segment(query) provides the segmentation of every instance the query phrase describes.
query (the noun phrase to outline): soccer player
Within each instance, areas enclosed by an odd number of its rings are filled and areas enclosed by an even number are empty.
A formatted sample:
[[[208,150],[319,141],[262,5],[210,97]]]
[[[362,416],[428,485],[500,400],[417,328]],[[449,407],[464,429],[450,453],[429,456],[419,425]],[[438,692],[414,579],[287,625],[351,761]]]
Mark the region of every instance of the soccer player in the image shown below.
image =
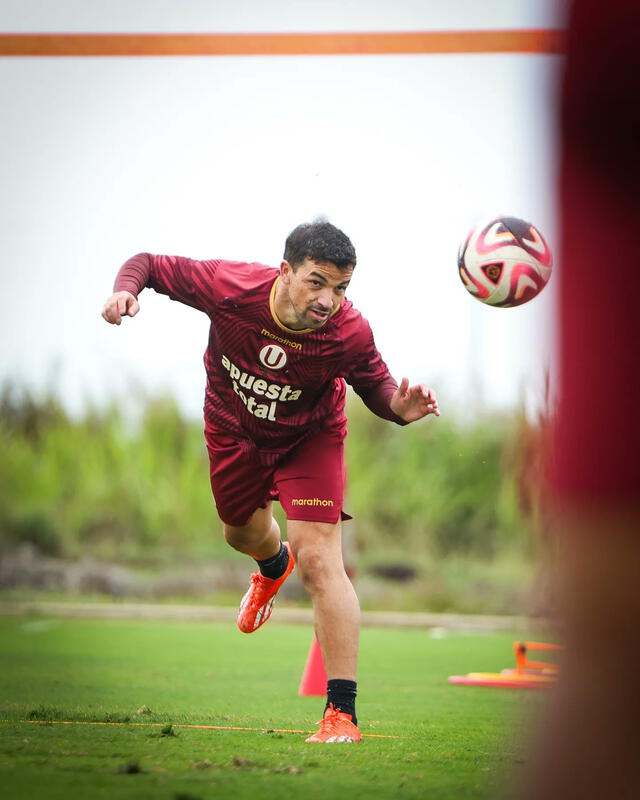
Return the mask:
[[[270,618],[275,595],[297,563],[301,581],[312,597],[316,632],[329,678],[324,716],[319,729],[307,742],[359,742],[355,704],[359,622],[359,602],[342,563],[341,530],[345,476],[343,442],[346,434],[345,397],[347,381],[376,415],[402,425],[439,412],[435,392],[424,385],[411,386],[405,377],[398,387],[376,348],[369,324],[344,296],[356,266],[356,254],[350,239],[326,220],[297,226],[288,236],[279,270],[262,264],[215,260],[196,261],[188,258],[142,253],[127,260],[116,277],[114,292],[103,307],[104,320],[118,326],[124,316],[134,317],[139,311],[137,296],[146,286],[206,313],[212,321],[204,359],[207,377],[204,412],[212,491],[227,543],[256,560],[258,568],[240,605],[238,626],[245,634],[254,632]],[[270,505],[278,498],[287,516],[287,542],[283,542]]]
[[[556,585],[564,631],[565,652],[560,681],[538,731],[538,744],[516,796],[521,800],[595,800],[640,798],[640,628],[640,403],[637,268],[640,207],[640,5],[636,0],[574,0],[571,5],[560,107],[560,206],[562,234],[559,317],[560,400],[554,432],[554,458],[549,464],[560,555]],[[607,396],[603,407],[594,398]]]

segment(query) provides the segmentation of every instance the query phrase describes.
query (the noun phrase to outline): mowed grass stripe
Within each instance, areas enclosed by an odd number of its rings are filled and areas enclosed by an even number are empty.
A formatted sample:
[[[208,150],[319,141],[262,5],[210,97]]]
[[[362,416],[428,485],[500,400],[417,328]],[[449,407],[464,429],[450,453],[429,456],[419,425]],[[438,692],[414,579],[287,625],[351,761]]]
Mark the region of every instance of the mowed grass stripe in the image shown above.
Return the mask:
[[[312,633],[301,626],[267,626],[251,636],[241,635],[232,625],[214,624],[14,617],[0,620],[0,714],[7,722],[0,727],[0,780],[9,797],[21,797],[38,793],[39,800],[70,798],[210,797],[249,798],[267,792],[272,799],[290,798],[292,790],[312,799],[346,794],[353,797],[491,798],[505,770],[524,756],[520,743],[527,718],[524,712],[538,703],[537,697],[511,691],[448,686],[449,674],[498,669],[511,664],[513,636],[503,634],[430,637],[426,631],[365,629],[362,634],[359,713],[363,734],[405,737],[388,739],[369,738],[360,745],[330,747],[305,744],[303,735],[288,735],[275,729],[311,730],[322,712],[323,698],[296,696]],[[47,725],[63,721],[117,722],[123,725]],[[223,727],[256,728],[272,732],[218,730]],[[42,724],[26,726],[20,721],[31,718]]]

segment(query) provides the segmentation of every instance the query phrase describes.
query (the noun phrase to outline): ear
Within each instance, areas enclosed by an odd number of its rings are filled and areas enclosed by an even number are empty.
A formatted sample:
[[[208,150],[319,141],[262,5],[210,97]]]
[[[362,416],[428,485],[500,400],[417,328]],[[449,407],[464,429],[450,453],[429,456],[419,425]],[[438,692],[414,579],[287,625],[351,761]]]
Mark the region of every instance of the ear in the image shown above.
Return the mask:
[[[289,262],[283,259],[280,266],[280,277],[282,281],[286,286],[290,284],[291,275],[293,274],[293,269]]]

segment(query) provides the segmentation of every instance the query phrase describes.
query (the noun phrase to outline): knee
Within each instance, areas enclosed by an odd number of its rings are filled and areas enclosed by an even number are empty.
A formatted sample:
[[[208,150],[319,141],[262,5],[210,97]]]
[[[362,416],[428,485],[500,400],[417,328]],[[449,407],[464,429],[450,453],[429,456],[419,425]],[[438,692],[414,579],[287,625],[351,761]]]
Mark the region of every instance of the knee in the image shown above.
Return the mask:
[[[225,523],[223,526],[223,535],[227,543],[234,549],[240,549],[247,539],[245,527],[230,526]]]
[[[310,594],[322,592],[332,581],[344,571],[341,559],[335,558],[334,554],[312,546],[308,546],[299,549],[297,553],[296,564],[300,580]]]
[[[234,526],[223,524],[223,534],[226,541],[231,547],[241,552],[245,553],[247,549],[261,544],[270,531],[254,525]]]
[[[233,548],[243,553],[253,554],[252,550],[259,550],[270,537],[279,535],[279,530],[271,512],[271,504],[263,508],[258,509],[244,525],[236,526],[223,522],[223,534],[226,541]]]

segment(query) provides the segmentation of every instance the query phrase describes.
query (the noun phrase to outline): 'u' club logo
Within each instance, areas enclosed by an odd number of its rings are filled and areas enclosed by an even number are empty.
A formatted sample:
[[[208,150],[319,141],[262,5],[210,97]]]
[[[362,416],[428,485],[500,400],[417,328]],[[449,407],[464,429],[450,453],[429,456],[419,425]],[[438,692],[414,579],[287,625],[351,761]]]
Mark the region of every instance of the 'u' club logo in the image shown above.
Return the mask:
[[[259,353],[259,359],[262,364],[269,369],[276,370],[282,369],[285,365],[287,361],[287,355],[283,348],[275,344],[268,344],[261,349]]]

